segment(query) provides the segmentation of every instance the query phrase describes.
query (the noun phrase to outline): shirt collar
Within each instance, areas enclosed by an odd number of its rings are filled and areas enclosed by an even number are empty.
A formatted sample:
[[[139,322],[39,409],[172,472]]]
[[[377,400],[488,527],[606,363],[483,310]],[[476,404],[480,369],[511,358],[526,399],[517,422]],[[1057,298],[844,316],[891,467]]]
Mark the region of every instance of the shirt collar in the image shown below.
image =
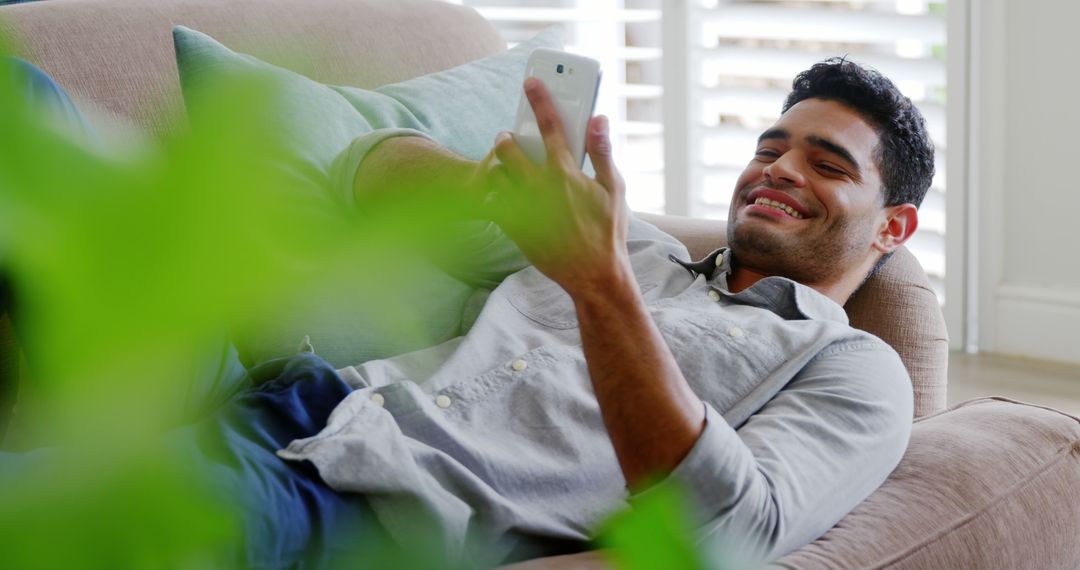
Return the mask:
[[[843,308],[830,298],[812,288],[787,278],[778,276],[763,278],[749,288],[738,293],[731,293],[728,289],[727,278],[731,271],[733,262],[731,249],[726,247],[715,250],[699,261],[691,262],[681,260],[672,255],[668,257],[695,275],[704,275],[708,281],[717,281],[719,293],[735,302],[767,309],[786,319],[793,320],[803,319],[820,320],[830,320],[848,324],[848,317]]]
[[[718,270],[725,274],[731,270],[731,256],[729,248],[723,247],[715,250],[702,259],[696,262],[691,262],[682,260],[673,255],[669,255],[670,260],[682,266],[689,271],[696,277],[698,275],[704,275],[707,280],[712,280]]]

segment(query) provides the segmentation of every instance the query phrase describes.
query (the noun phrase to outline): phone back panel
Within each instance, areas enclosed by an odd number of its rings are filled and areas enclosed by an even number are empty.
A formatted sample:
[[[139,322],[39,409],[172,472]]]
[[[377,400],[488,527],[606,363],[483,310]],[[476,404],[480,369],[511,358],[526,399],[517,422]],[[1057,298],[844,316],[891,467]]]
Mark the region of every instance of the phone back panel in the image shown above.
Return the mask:
[[[551,94],[559,111],[571,153],[578,166],[582,166],[585,154],[585,141],[588,122],[593,112],[600,79],[600,64],[592,59],[560,51],[538,47],[531,55],[526,66],[526,77],[537,77],[543,82]],[[523,92],[517,112],[514,131],[517,142],[527,156],[535,162],[540,163],[546,161],[546,152],[534,113]]]

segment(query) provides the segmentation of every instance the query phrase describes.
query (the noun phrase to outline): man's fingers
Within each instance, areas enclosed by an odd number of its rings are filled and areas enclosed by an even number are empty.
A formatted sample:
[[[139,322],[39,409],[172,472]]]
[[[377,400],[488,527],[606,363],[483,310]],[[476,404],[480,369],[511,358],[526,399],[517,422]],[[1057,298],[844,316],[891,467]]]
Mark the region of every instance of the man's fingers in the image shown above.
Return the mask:
[[[536,167],[524,153],[511,134],[507,132],[500,132],[495,139],[494,153],[499,162],[506,168],[508,174],[513,180],[517,181],[524,177],[528,177],[528,172]]]
[[[622,192],[623,187],[622,178],[615,166],[612,154],[612,147],[609,136],[609,122],[606,116],[601,115],[592,118],[589,123],[586,144],[586,149],[596,173],[596,180],[610,192]]]
[[[573,163],[572,157],[565,134],[560,114],[549,92],[543,82],[534,77],[530,77],[525,80],[524,89],[533,111],[546,149],[549,163],[567,165]]]

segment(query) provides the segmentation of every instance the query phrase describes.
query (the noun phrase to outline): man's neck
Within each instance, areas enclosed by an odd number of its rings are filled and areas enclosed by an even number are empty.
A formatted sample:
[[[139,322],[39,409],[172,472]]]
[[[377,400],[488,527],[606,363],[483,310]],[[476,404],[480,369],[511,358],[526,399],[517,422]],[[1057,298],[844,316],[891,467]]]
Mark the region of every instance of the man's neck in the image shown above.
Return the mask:
[[[736,261],[733,268],[728,277],[728,288],[733,293],[738,293],[752,286],[762,279],[772,276],[776,276],[776,274],[760,272],[752,268],[740,264]],[[842,307],[854,292],[859,283],[850,284],[841,279],[822,283],[801,283],[814,289],[833,300]]]

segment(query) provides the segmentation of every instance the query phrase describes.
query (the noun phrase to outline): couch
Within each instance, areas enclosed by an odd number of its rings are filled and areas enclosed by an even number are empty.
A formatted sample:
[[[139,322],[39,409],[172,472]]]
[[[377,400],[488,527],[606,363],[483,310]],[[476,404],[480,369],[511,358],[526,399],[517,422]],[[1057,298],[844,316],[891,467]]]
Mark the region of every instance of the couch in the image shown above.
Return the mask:
[[[1051,409],[998,398],[981,398],[945,409],[948,345],[942,314],[920,265],[902,248],[845,306],[852,324],[884,339],[899,352],[912,378],[915,402],[911,445],[899,466],[882,486],[822,538],[774,562],[777,569],[872,568],[923,569],[972,568],[1080,568],[1080,474],[1080,420]],[[0,31],[17,39],[17,52],[55,77],[100,128],[132,141],[167,134],[183,124],[183,116],[158,112],[162,105],[180,107],[181,97],[170,30],[176,23],[202,30],[232,48],[293,69],[321,82],[372,87],[443,69],[506,49],[493,27],[471,9],[433,0],[49,0],[0,7]],[[648,220],[685,242],[695,256],[725,244],[723,222],[642,214]],[[21,370],[18,345],[5,315],[0,318],[0,421],[4,419],[15,395]],[[525,562],[515,568],[606,568],[602,553],[588,552]],[[307,55],[300,64],[288,55],[298,51]],[[116,129],[117,119],[136,129]]]

